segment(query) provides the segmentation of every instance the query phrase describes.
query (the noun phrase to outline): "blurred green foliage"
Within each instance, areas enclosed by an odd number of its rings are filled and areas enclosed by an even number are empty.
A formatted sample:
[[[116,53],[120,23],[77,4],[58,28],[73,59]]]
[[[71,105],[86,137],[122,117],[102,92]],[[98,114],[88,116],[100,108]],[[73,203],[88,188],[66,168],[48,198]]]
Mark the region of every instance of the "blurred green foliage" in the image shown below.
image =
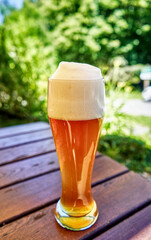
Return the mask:
[[[122,136],[118,135],[106,135],[102,137],[101,137],[99,141],[98,149],[103,153],[122,163],[128,167],[128,168],[137,172],[147,172],[151,174],[151,149],[147,147],[145,143],[143,141],[135,139],[136,138]]]
[[[126,59],[124,57],[120,56],[116,56],[110,60],[108,64],[104,69],[103,67],[105,81],[106,85],[106,94],[108,95],[109,91],[114,89],[118,89],[118,91],[124,91],[124,93],[129,93],[133,91],[134,90],[140,90],[140,72],[142,68],[142,64],[130,65],[128,65],[128,63]]]
[[[151,175],[151,118],[142,116],[129,116],[122,112],[122,108],[124,104],[125,98],[122,97],[121,89],[117,87],[116,89],[109,88],[108,92],[108,96],[106,99],[106,110],[102,128],[102,135],[99,140],[98,150],[102,153],[109,156],[114,159],[123,164],[127,166],[128,168],[137,172],[147,172]],[[147,133],[137,137],[133,135],[134,128],[138,125],[137,124],[148,126],[149,130]]]
[[[123,78],[124,83],[115,83],[120,88],[124,88],[130,91],[129,84],[127,86],[127,80],[132,79],[138,82],[138,73],[133,75],[133,69],[129,65],[135,64],[138,72],[139,68],[136,63],[146,64],[151,62],[151,50],[150,46],[151,30],[151,1],[143,0],[136,0],[132,1],[126,0],[99,0],[95,1],[89,0],[74,0],[70,1],[66,0],[42,0],[32,1],[26,0],[22,9],[18,10],[11,10],[11,14],[5,16],[5,21],[0,27],[0,112],[21,118],[36,119],[46,119],[46,95],[47,79],[54,71],[60,61],[71,61],[86,62],[101,67],[107,76],[107,83]]]

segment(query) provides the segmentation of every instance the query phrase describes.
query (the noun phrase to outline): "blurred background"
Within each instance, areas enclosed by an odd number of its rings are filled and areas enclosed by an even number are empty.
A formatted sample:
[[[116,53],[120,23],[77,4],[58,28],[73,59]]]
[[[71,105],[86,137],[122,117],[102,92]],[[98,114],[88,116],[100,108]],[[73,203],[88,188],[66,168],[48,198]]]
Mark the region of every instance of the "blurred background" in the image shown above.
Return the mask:
[[[0,0],[0,127],[36,121],[48,121],[47,112],[47,80],[56,69],[60,61],[71,61],[84,62],[97,66],[101,69],[105,79],[106,89],[106,112],[98,149],[104,154],[110,156],[134,171],[142,173],[146,178],[151,176],[151,89],[150,85],[151,73],[151,0],[145,0],[58,0]]]

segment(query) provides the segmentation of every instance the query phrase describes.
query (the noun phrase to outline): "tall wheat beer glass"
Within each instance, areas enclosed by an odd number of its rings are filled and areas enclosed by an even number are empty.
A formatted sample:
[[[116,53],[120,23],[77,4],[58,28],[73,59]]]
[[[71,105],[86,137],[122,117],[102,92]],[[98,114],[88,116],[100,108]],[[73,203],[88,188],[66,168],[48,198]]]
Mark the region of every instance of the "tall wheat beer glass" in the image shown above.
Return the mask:
[[[58,202],[56,207],[55,218],[60,225],[68,229],[77,231],[86,229],[93,225],[97,219],[98,215],[97,205],[92,196],[91,189],[91,179],[94,161],[100,134],[103,117],[104,107],[104,84],[100,69],[90,65],[70,62],[61,62],[58,68],[49,80],[48,87],[48,114],[58,157],[60,166],[62,185],[62,193],[61,198]]]

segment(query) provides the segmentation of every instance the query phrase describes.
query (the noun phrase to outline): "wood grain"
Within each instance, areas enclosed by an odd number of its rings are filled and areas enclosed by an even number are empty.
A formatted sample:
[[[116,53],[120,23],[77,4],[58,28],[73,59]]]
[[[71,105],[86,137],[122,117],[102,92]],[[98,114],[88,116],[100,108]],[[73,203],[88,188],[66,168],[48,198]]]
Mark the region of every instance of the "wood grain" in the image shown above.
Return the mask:
[[[55,145],[53,139],[49,139],[47,140],[43,140],[36,142],[30,143],[23,145],[17,146],[2,150],[0,150],[0,165],[17,161],[21,159],[25,159],[31,157],[41,154],[50,152],[51,151],[55,151]]]
[[[6,165],[0,167],[0,188],[5,187],[11,184],[11,185],[21,181],[26,180],[33,177],[41,175],[45,173],[59,169],[59,164],[56,151],[54,152],[30,158],[21,161]],[[93,181],[96,185],[97,181],[99,181],[103,179],[104,181],[104,177],[105,175],[105,179],[117,174],[121,173],[121,171],[126,171],[127,169],[123,166],[109,158],[105,156],[99,157],[100,155],[98,152],[96,158],[97,156],[96,162],[94,165],[94,172],[96,173],[94,177],[93,176],[94,181]],[[110,169],[110,168],[112,168],[112,173]]]
[[[0,138],[4,137],[8,137],[8,136],[21,134],[33,131],[48,129],[50,127],[48,123],[44,122],[37,122],[33,123],[29,123],[20,125],[13,126],[2,128],[0,128]]]
[[[54,212],[55,204],[51,205],[51,206],[38,211],[23,218],[9,224],[1,228],[0,237],[4,240],[9,240],[20,239],[25,240],[29,239],[44,240],[51,239],[56,240],[73,239],[71,240],[83,238],[83,236],[85,240],[88,236],[90,240],[92,235],[92,234],[96,233],[109,225],[113,224],[117,219],[121,219],[129,213],[130,213],[136,209],[147,201],[151,200],[151,186],[149,182],[132,172],[130,172],[112,180],[105,183],[97,186],[93,188],[93,195],[96,200],[100,214],[97,222],[90,228],[84,231],[78,232],[74,232],[61,228],[56,222],[54,218]],[[43,198],[41,192],[39,192],[38,197],[36,195],[34,201],[39,201],[39,198]],[[58,184],[55,183],[54,189],[55,187],[58,193]],[[45,198],[49,199],[52,197],[45,194]],[[47,185],[51,185],[48,182]],[[40,191],[40,185],[39,188]]]
[[[50,127],[49,129],[38,131],[26,133],[21,135],[9,136],[10,137],[0,139],[0,150],[3,149],[8,148],[10,147],[19,145],[32,142],[41,140],[46,139],[52,137],[52,133]]]
[[[28,159],[17,162],[3,166],[0,167],[0,188],[5,187],[11,184],[14,184],[27,179],[44,174],[45,173],[59,169],[59,163],[58,161],[56,152],[51,152],[53,153],[44,154],[36,157],[28,158]]]
[[[131,217],[122,222],[101,235],[93,239],[98,240],[126,240],[130,239],[137,240],[150,240],[151,238],[151,205],[149,206],[137,213]]]
[[[7,220],[24,213],[29,212],[39,207],[52,202],[60,197],[61,193],[61,182],[60,171],[57,171],[23,182],[0,190],[0,223],[7,221]],[[95,164],[94,169],[94,173],[92,179],[92,183],[99,182],[109,177],[107,176],[113,176],[120,172],[123,172],[125,169],[125,167],[120,165],[117,163],[106,157],[100,157],[102,158],[97,158]],[[110,171],[108,170],[110,165]],[[17,205],[16,203],[17,200]]]

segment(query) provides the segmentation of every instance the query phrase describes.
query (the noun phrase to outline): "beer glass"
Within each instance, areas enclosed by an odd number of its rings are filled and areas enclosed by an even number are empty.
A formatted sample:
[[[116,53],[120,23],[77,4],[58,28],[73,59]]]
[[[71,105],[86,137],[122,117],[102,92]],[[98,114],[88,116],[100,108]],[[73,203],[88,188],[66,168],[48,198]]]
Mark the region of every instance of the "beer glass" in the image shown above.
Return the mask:
[[[68,229],[77,231],[86,229],[94,224],[98,217],[98,211],[96,203],[92,196],[91,189],[91,179],[94,161],[101,129],[103,119],[104,103],[104,84],[100,70],[90,65],[86,64],[61,62],[55,74],[49,79],[48,86],[48,114],[59,161],[62,183],[62,195],[56,206],[55,217],[58,223],[63,227]]]

